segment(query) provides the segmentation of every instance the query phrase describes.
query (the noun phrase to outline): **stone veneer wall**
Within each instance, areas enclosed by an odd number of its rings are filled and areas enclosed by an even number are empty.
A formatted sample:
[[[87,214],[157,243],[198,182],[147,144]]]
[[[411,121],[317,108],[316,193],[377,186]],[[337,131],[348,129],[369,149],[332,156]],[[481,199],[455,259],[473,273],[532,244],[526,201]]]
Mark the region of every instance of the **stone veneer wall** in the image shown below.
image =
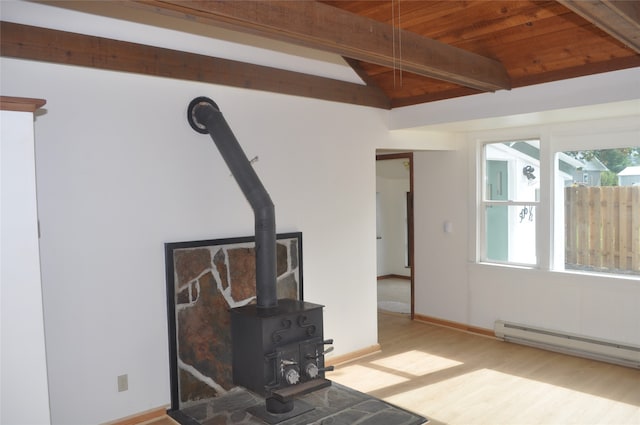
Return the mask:
[[[181,407],[196,401],[221,395],[233,388],[232,375],[230,322],[229,309],[255,302],[255,251],[253,242],[239,244],[221,245],[176,249],[173,253],[177,354],[178,384],[179,398]],[[301,271],[299,257],[299,238],[277,240],[277,298],[301,298]]]

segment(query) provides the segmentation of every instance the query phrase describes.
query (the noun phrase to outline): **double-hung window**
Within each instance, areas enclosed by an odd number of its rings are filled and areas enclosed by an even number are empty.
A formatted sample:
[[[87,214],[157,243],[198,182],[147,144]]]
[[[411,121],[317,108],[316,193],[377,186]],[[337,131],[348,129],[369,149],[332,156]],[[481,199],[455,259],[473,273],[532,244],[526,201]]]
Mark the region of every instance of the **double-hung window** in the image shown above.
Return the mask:
[[[482,236],[481,260],[487,262],[532,265],[537,265],[536,230],[536,216],[539,205],[540,177],[540,141],[536,139],[495,142],[485,144],[483,150],[483,193],[481,203],[482,224],[481,231]]]
[[[557,271],[572,271],[615,274],[636,277],[640,277],[640,147],[637,142],[640,131],[636,121],[618,120],[604,128],[602,123],[547,127],[540,138],[504,139],[484,142],[481,146],[478,192],[477,229],[478,240],[476,258],[485,263],[517,265]],[[587,133],[582,127],[594,130]]]

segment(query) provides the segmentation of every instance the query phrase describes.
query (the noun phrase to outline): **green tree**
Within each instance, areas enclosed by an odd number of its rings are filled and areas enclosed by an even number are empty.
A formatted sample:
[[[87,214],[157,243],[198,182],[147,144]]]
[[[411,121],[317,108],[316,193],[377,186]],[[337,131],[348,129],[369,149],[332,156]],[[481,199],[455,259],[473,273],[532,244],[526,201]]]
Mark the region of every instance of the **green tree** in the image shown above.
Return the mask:
[[[616,174],[618,173],[628,166],[635,164],[640,160],[640,147],[630,147],[626,148],[595,150],[575,151],[567,152],[566,153],[577,159],[588,161],[592,160],[596,158],[602,162],[610,171]]]
[[[596,157],[612,172],[616,174],[624,169],[631,164],[631,152],[627,149],[608,149],[596,151]]]
[[[618,181],[617,174],[613,172],[609,171],[605,171],[601,173],[601,181],[600,185],[603,186],[616,186],[618,185]]]

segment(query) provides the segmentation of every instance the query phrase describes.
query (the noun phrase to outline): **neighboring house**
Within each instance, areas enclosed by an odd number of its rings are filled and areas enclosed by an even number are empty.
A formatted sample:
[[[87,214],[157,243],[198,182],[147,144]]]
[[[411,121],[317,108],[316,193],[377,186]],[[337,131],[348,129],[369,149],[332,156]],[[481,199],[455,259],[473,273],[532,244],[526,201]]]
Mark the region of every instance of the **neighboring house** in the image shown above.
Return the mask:
[[[575,179],[576,174],[578,169],[584,166],[583,162],[565,153],[561,152],[559,155],[559,164],[558,169],[562,178],[565,187],[572,186],[577,183]]]
[[[618,186],[635,186],[640,185],[640,166],[628,166],[618,174]]]
[[[578,168],[574,171],[574,183],[589,186],[601,186],[601,173],[609,170],[599,159],[594,157],[593,159],[587,161],[583,160],[582,161],[584,165]]]
[[[486,211],[487,219],[487,234],[492,236],[487,240],[487,259],[503,262],[510,261],[525,264],[533,264],[536,260],[536,228],[532,219],[537,215],[534,204],[539,200],[540,182],[540,152],[538,139],[509,142],[487,144],[485,149],[486,169],[487,176],[485,192],[486,199],[494,201],[520,201],[519,205],[510,207],[494,205]],[[576,158],[565,153],[558,153],[558,168],[555,176],[565,187],[577,185],[582,186],[601,186],[601,173],[609,170],[598,158],[588,160]],[[640,182],[640,167],[629,167],[627,185]],[[524,204],[528,199],[532,204]]]

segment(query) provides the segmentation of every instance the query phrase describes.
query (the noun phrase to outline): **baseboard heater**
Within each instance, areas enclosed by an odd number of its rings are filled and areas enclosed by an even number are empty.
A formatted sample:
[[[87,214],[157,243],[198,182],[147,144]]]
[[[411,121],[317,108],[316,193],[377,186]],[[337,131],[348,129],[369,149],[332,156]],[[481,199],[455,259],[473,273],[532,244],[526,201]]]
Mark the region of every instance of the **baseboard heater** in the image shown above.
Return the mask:
[[[589,338],[584,336],[538,328],[527,325],[518,324],[497,320],[494,329],[496,337],[501,340],[535,347],[548,350],[607,362],[640,369],[640,347],[628,344]]]

